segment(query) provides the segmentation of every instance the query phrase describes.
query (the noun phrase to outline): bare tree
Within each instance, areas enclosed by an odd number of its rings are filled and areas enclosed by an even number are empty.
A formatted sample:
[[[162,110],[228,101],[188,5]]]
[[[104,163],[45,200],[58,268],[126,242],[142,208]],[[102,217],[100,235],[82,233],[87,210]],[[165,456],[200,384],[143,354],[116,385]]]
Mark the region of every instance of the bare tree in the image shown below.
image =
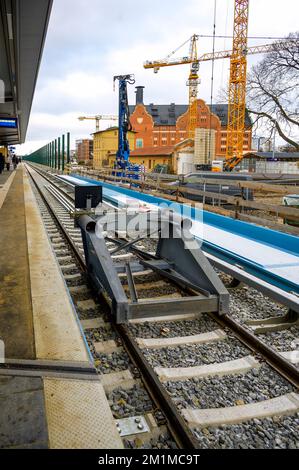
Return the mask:
[[[281,42],[273,44],[273,51],[265,55],[262,61],[252,68],[248,76],[247,83],[247,106],[248,110],[255,118],[255,123],[267,128],[271,138],[275,129],[282,139],[299,151],[299,41],[299,32],[289,34],[288,39],[294,39],[294,43],[285,49],[281,49]]]

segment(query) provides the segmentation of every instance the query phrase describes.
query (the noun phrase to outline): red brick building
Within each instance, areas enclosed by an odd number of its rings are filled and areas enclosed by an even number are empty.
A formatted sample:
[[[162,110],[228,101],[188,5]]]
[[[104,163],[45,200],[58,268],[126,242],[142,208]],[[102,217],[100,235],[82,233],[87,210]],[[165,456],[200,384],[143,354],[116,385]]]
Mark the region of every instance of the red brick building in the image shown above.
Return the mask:
[[[154,147],[169,146],[174,145],[188,138],[188,126],[189,120],[188,105],[177,105],[173,103],[169,105],[155,105],[152,103],[146,106],[143,102],[143,87],[138,86],[136,92],[136,102],[135,106],[130,106],[131,117],[130,118],[133,129],[137,133],[135,137],[135,149]],[[224,157],[226,153],[227,121],[228,104],[218,104],[212,105],[212,113],[209,105],[208,105],[201,99],[197,99],[197,128],[215,130],[215,153],[214,158],[220,157]],[[244,142],[244,151],[251,151],[252,123],[248,113],[246,113],[246,117],[245,124],[246,128]]]
[[[81,139],[76,141],[76,147],[77,161],[80,162],[88,163],[88,162],[93,160],[93,140],[91,139]]]

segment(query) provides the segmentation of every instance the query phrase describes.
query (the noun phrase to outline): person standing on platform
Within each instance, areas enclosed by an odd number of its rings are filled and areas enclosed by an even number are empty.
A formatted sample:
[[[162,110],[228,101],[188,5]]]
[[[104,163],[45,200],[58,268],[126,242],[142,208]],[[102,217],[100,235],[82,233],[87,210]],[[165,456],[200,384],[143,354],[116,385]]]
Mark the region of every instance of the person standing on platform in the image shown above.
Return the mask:
[[[14,156],[13,154],[12,161],[14,169],[15,170],[16,170],[18,163],[18,159],[15,154]]]
[[[1,152],[0,155],[0,175],[3,171],[5,166],[5,158],[3,154]]]
[[[10,171],[10,167],[11,159],[10,155],[7,155],[5,160],[6,168],[7,171]]]

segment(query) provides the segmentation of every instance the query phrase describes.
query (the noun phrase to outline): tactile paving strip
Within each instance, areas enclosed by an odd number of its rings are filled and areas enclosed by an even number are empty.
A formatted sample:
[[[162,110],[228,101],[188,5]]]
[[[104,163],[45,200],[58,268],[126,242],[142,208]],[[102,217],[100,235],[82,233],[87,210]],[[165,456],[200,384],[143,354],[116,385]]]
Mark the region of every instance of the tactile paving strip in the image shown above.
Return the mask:
[[[73,307],[55,257],[50,245],[34,195],[26,175],[24,175],[24,190],[29,259],[31,288],[36,354],[37,359],[88,362],[89,358],[81,333],[74,314]]]
[[[45,378],[44,381],[44,387],[47,417],[50,449],[122,449],[123,445],[115,424],[103,387],[100,382],[94,381],[66,380],[54,379]]]

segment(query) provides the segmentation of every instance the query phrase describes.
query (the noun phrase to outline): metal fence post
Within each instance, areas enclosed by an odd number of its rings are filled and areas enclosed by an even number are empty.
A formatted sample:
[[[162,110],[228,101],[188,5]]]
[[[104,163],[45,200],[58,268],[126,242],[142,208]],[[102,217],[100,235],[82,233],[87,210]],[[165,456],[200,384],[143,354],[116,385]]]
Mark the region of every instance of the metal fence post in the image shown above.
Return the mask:
[[[57,139],[55,139],[55,169],[57,169]]]
[[[59,136],[58,141],[58,170],[60,170],[61,166],[61,140]]]
[[[69,165],[70,161],[70,132],[68,132],[67,135],[67,162]]]
[[[65,163],[65,136],[63,133],[62,138],[62,170],[64,173]]]

